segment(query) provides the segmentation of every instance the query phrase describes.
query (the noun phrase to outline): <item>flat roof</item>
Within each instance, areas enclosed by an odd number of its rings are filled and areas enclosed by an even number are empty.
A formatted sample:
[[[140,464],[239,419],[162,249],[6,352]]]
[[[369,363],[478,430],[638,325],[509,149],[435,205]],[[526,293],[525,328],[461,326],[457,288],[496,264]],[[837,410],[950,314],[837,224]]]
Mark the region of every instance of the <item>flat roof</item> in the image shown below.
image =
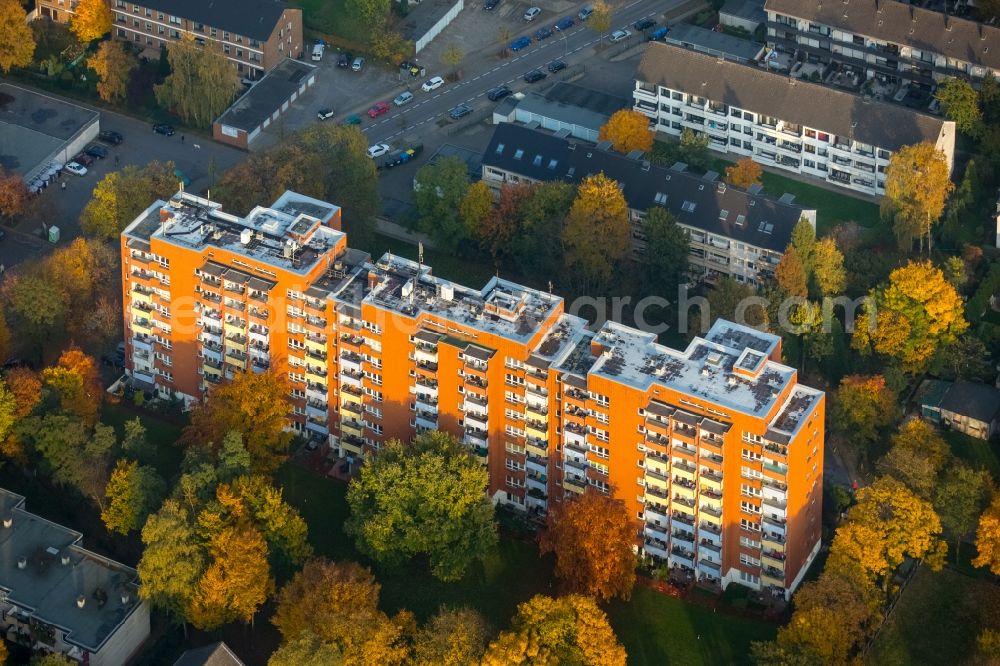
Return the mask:
[[[764,10],[764,0],[727,0],[720,10],[720,15],[728,15],[740,19],[762,23],[766,20],[766,14]]]
[[[551,100],[545,96],[534,92],[528,92],[517,104],[515,111],[515,119],[519,122],[526,123],[537,122],[541,119],[552,119],[566,124],[598,131],[608,120],[610,116],[590,109]]]
[[[313,65],[292,59],[287,58],[271,70],[233,103],[216,121],[220,124],[240,129],[248,133],[259,127],[288,101],[300,88],[317,68]]]
[[[0,488],[0,504],[4,520],[11,520],[10,527],[0,527],[0,586],[6,593],[8,603],[43,622],[63,629],[68,642],[90,652],[97,652],[105,642],[140,604],[136,570],[80,547],[81,534],[24,510],[24,497]],[[82,608],[77,604],[80,597],[85,601]]]
[[[559,81],[543,95],[548,101],[585,109],[609,118],[615,111],[630,107],[631,103],[629,99],[621,97],[570,82]]]
[[[432,28],[457,4],[463,0],[424,0],[418,3],[410,5],[410,9],[405,18],[401,20],[402,34],[407,41],[416,42]]]
[[[81,106],[3,82],[0,86],[0,163],[4,168],[24,176],[29,173],[83,129],[99,119],[99,113]]]
[[[747,61],[754,61],[763,51],[765,46],[759,43],[695,25],[684,23],[679,23],[672,27],[664,38],[666,42],[725,57]]]

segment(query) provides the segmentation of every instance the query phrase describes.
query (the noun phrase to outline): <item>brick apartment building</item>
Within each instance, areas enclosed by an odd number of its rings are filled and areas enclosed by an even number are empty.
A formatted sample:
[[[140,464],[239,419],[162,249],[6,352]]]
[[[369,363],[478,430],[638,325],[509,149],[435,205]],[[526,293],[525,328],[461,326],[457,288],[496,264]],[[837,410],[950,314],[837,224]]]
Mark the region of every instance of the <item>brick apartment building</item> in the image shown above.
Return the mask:
[[[117,39],[130,42],[141,50],[158,55],[161,47],[179,39],[184,34],[192,35],[199,44],[212,43],[234,64],[241,75],[250,79],[257,79],[288,57],[300,58],[304,51],[302,10],[280,0],[144,0],[140,4],[123,0],[107,0],[113,15],[112,35]],[[69,22],[78,0],[38,0],[37,15],[61,22]]]
[[[424,264],[387,254],[377,259],[347,246],[337,207],[287,191],[271,208],[258,207],[244,217],[225,214],[217,204],[180,191],[169,201],[155,201],[121,235],[123,290],[128,372],[137,385],[193,403],[219,382],[245,371],[273,371],[288,377],[292,407],[290,427],[329,446],[337,454],[358,459],[376,452],[389,437],[407,439],[424,430],[441,429],[461,438],[490,471],[489,496],[536,514],[586,488],[619,496],[635,518],[638,549],[724,585],[734,581],[787,596],[796,587],[819,548],[825,394],[798,383],[796,370],[781,364],[781,338],[721,320],[681,351],[658,345],[654,335],[609,322],[593,332],[584,320],[566,312],[562,298],[493,277],[481,290],[440,279]]]

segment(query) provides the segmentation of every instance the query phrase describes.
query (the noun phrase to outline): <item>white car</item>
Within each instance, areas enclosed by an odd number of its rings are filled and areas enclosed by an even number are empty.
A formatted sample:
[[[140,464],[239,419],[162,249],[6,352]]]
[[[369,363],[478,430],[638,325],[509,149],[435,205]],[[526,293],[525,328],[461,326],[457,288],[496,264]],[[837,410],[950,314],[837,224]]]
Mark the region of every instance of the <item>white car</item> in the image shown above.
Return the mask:
[[[631,32],[627,30],[618,30],[610,34],[609,38],[612,43],[617,43],[623,41],[631,36]]]
[[[429,92],[434,90],[442,86],[444,82],[443,78],[439,76],[436,76],[423,83],[421,87],[424,92]]]
[[[367,156],[372,159],[379,157],[386,154],[390,151],[389,145],[384,143],[381,143],[370,146],[367,152]]]
[[[541,13],[541,9],[536,6],[531,7],[524,13],[523,18],[526,21],[531,22]]]
[[[64,166],[65,170],[75,175],[79,176],[83,176],[88,173],[88,169],[84,166],[74,161],[71,161]]]

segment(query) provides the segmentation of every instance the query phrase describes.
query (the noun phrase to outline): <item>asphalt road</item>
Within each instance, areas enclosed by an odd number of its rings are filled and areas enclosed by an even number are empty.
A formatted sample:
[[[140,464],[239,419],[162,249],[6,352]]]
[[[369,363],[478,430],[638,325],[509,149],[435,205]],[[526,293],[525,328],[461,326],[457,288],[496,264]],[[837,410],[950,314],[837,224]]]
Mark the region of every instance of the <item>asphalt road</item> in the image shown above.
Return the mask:
[[[532,45],[490,69],[455,83],[449,83],[428,94],[417,88],[414,101],[402,107],[393,107],[389,113],[366,125],[362,130],[369,138],[369,143],[392,143],[392,140],[427,123],[434,123],[447,116],[450,109],[463,103],[477,110],[485,104],[494,105],[486,97],[486,92],[493,87],[506,84],[516,92],[532,88],[521,78],[527,71],[537,68],[544,70],[548,62],[560,58],[569,65],[584,62],[593,55],[589,52],[581,54],[585,49],[592,49],[602,38],[587,26],[586,22],[578,22],[570,29],[540,42],[533,39],[534,32],[543,24],[526,24],[523,31],[512,35],[512,40],[521,34],[532,36]],[[659,0],[635,0],[618,8],[612,16],[612,30],[629,29],[633,34],[627,41],[608,46],[612,49],[625,50],[640,43],[645,37],[632,29],[632,24],[643,18],[659,18],[665,12],[680,4],[682,0],[670,0],[666,4]]]

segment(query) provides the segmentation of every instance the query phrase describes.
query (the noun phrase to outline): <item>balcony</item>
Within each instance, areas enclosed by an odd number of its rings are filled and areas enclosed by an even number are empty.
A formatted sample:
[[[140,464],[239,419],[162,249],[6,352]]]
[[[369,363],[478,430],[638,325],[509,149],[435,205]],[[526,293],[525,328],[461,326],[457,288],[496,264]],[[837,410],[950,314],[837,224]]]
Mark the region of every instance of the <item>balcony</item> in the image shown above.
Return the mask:
[[[580,494],[584,493],[586,486],[586,481],[582,478],[578,477],[566,476],[563,480],[563,488],[568,491]]]
[[[714,517],[717,519],[721,519],[722,515],[722,511],[721,507],[708,504],[701,504],[699,511]]]
[[[677,521],[686,525],[693,527],[695,523],[694,517],[688,514],[677,511],[672,512],[671,521]]]
[[[682,487],[690,490],[694,490],[697,487],[694,481],[684,478],[680,476],[674,476],[673,483],[677,484]],[[678,465],[676,463],[674,466],[676,470]]]
[[[667,546],[665,542],[650,538],[646,538],[644,544],[644,551],[649,554],[664,560],[668,559]]]

